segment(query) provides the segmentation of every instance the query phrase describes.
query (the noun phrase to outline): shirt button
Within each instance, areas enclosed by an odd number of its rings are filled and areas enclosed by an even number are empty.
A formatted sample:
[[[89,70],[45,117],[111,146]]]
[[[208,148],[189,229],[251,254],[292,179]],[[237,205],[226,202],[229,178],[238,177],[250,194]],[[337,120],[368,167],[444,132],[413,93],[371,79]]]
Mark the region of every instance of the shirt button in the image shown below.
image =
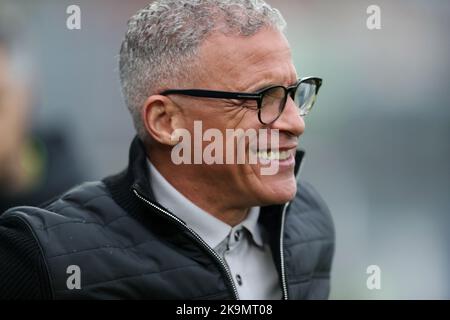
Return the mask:
[[[239,286],[243,286],[241,285],[243,284],[241,276],[238,274],[237,273],[236,278],[237,282]]]
[[[237,243],[240,239],[240,235],[241,235],[240,231],[236,231],[234,234],[234,238]]]

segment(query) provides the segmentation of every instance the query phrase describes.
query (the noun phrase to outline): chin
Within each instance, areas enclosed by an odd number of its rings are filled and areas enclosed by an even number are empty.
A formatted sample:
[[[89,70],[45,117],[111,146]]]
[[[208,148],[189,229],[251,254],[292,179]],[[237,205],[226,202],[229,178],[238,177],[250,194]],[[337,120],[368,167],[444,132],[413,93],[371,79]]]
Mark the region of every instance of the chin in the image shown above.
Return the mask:
[[[295,177],[291,177],[293,178],[272,181],[262,182],[263,188],[260,192],[260,197],[262,201],[263,205],[267,205],[284,204],[294,199],[297,192],[297,186]]]

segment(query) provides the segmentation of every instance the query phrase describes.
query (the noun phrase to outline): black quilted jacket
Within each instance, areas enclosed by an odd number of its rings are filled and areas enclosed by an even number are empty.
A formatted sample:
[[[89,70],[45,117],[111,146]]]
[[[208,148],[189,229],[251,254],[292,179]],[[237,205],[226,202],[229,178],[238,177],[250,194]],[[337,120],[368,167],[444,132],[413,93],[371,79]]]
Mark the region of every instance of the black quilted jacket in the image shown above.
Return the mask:
[[[157,203],[152,194],[144,149],[136,138],[131,147],[129,167],[123,172],[99,182],[86,183],[74,188],[48,204],[40,207],[21,207],[10,209],[0,217],[0,298],[79,299],[233,299],[239,298],[226,264],[200,237],[186,227],[183,221]],[[334,249],[334,230],[329,210],[311,186],[301,182],[295,199],[286,205],[276,205],[262,208],[260,222],[268,233],[275,264],[279,273],[280,285],[285,299],[324,299],[328,297],[330,286],[330,271]],[[79,268],[80,288],[74,287],[73,267]],[[300,151],[297,155],[297,173],[304,154]]]

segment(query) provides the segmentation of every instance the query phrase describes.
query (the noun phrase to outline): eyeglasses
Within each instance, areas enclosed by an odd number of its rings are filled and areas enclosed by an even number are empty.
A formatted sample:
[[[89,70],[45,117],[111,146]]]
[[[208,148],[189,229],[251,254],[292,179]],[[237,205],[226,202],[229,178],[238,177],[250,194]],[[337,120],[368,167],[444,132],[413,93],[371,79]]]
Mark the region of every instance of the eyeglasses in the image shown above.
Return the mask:
[[[295,85],[289,87],[279,86],[272,86],[261,90],[255,93],[247,93],[191,89],[189,90],[167,90],[161,93],[161,95],[170,95],[174,94],[205,98],[221,99],[242,100],[242,105],[249,108],[254,108],[258,110],[258,119],[264,125],[269,125],[276,121],[281,115],[285,108],[288,99],[290,96],[298,108],[299,116],[305,117],[310,112],[316,101],[319,90],[322,84],[322,79],[315,77],[308,77],[299,80]]]

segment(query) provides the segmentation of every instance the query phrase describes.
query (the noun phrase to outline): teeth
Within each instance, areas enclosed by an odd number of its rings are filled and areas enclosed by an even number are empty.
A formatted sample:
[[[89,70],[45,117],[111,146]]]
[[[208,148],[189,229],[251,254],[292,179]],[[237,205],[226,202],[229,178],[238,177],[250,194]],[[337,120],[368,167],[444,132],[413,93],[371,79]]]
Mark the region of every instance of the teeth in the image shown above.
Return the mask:
[[[265,160],[285,160],[289,158],[290,157],[290,153],[287,151],[268,151],[270,152],[264,151],[259,151],[257,154],[258,157]]]

